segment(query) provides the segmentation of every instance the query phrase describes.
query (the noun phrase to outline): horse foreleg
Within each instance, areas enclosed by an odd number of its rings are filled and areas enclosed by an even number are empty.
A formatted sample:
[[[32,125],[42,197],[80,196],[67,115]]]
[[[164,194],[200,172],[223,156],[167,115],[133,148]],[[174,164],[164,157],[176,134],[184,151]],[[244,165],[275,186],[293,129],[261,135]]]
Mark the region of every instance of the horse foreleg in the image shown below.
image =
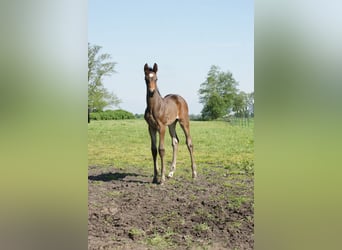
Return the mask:
[[[153,183],[157,183],[158,181],[158,177],[157,160],[157,152],[156,139],[156,135],[157,131],[154,129],[150,127],[149,126],[149,130],[151,141],[151,149],[153,160],[154,168],[154,172]]]
[[[159,132],[159,153],[161,160],[161,179],[160,184],[163,184],[165,180],[165,175],[164,160],[165,150],[164,145],[165,127],[166,126],[161,126]]]

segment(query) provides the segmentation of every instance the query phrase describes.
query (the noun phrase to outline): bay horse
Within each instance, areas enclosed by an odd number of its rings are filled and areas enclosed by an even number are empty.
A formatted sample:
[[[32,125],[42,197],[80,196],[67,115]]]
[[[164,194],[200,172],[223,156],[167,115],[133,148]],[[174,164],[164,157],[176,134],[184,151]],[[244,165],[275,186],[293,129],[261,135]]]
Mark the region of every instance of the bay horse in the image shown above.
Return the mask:
[[[159,153],[161,160],[161,177],[160,184],[163,184],[165,180],[164,155],[165,155],[164,140],[166,126],[168,126],[170,135],[172,139],[173,155],[170,171],[168,175],[169,178],[173,177],[176,167],[176,159],[179,140],[176,133],[176,125],[177,120],[185,134],[187,147],[190,154],[192,173],[192,178],[197,178],[196,167],[193,155],[193,146],[190,134],[190,126],[188,110],[188,106],[184,98],[178,95],[172,94],[167,95],[163,98],[160,94],[157,85],[157,76],[158,66],[155,62],[153,68],[150,68],[147,63],[144,66],[145,79],[147,92],[146,93],[146,99],[147,105],[144,117],[148,125],[148,128],[151,140],[151,148],[154,166],[154,172],[153,183],[158,183],[157,154],[157,147],[156,143],[157,139],[157,131],[159,134]]]

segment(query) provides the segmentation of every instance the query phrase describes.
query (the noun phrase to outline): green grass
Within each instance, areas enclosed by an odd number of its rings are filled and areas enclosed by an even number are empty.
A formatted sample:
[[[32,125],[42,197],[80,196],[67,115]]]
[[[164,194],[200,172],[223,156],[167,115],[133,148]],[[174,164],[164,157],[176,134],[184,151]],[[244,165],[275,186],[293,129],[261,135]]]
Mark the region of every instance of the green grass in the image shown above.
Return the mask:
[[[143,120],[117,120],[113,121],[92,121],[88,126],[88,164],[103,167],[107,167],[112,166],[123,169],[130,167],[138,168],[148,173],[153,173],[153,169],[152,158],[150,148],[150,140],[146,122]],[[249,173],[253,173],[254,169],[253,157],[254,149],[254,140],[253,133],[254,125],[247,127],[237,126],[233,126],[226,122],[222,121],[213,121],[209,122],[199,121],[193,121],[190,123],[191,129],[191,133],[194,146],[194,154],[199,173],[204,173],[207,171],[217,170],[223,173],[234,171],[240,171]],[[189,153],[185,144],[185,137],[179,125],[177,125],[177,132],[180,142],[178,149],[177,166],[176,174],[183,171],[190,174],[191,170]],[[165,141],[166,159],[167,169],[168,171],[172,158],[172,149],[170,136],[166,132]]]
[[[140,238],[144,236],[145,236],[145,232],[142,230],[138,228],[133,228],[131,229],[130,229],[128,234],[131,239],[135,240]]]
[[[198,232],[205,232],[209,230],[209,225],[208,227],[207,223],[198,223],[200,224],[196,224],[194,227],[194,230]]]
[[[156,233],[146,239],[145,238],[145,243],[148,245],[153,247],[153,249],[170,249],[173,245],[171,238],[171,237],[173,234],[173,232],[165,232],[167,233],[163,234]]]

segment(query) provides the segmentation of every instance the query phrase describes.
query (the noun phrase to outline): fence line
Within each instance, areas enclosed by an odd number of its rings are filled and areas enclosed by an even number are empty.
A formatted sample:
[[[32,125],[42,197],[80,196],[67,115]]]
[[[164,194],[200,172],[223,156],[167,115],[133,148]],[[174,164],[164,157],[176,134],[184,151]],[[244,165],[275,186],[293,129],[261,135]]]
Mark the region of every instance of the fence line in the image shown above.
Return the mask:
[[[249,127],[253,122],[254,124],[254,118],[250,117],[230,117],[225,120],[231,124],[231,125],[245,127]]]

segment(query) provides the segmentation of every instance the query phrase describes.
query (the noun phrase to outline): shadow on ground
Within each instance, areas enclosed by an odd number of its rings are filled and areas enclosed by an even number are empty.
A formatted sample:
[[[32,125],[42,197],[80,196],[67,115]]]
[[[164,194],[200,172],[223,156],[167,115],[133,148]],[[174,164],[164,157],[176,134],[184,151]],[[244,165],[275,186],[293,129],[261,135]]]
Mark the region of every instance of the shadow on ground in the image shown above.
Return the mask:
[[[97,181],[102,181],[106,182],[116,180],[122,180],[126,178],[128,176],[140,176],[140,175],[133,173],[121,173],[117,172],[115,173],[103,173],[98,175],[94,175],[88,176],[88,180]]]
[[[137,183],[151,183],[152,181],[152,177],[139,173],[140,174],[132,172],[134,171],[127,172],[115,171],[110,171],[103,169],[98,169],[96,170],[96,167],[91,166],[93,167],[89,167],[89,170],[94,173],[91,173],[88,177],[88,181],[99,181],[106,182],[119,181]]]

